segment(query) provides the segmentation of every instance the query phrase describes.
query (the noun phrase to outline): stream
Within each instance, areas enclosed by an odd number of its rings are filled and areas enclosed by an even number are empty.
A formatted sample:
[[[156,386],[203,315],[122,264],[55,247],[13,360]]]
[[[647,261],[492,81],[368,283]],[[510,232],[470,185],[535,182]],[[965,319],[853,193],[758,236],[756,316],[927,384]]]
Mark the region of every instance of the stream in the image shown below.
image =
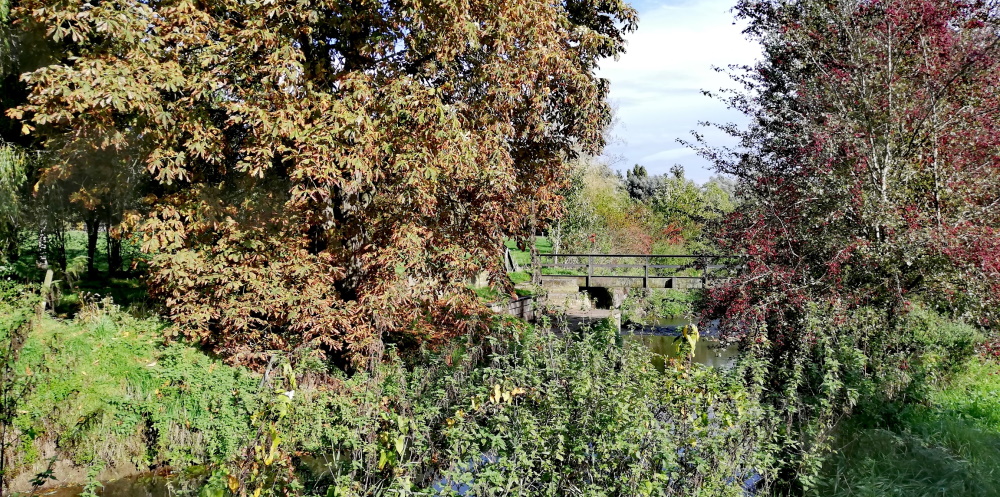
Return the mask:
[[[661,372],[664,368],[665,357],[675,358],[684,356],[681,349],[680,329],[689,324],[689,320],[682,318],[658,318],[653,324],[644,326],[629,326],[623,327],[622,335],[625,340],[642,343],[653,353],[652,362]],[[738,355],[737,345],[722,346],[719,341],[703,333],[695,347],[693,361],[707,366],[727,369],[732,367]]]

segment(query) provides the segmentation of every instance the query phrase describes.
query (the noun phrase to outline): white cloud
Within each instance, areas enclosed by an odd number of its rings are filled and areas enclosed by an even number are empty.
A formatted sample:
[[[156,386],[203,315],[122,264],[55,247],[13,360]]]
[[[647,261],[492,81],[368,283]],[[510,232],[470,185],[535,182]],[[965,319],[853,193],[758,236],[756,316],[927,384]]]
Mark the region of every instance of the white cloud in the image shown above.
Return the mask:
[[[656,162],[675,160],[684,157],[694,156],[696,153],[695,151],[685,147],[672,148],[674,149],[665,150],[640,158],[638,162],[646,164]]]
[[[639,29],[628,37],[627,53],[617,61],[607,60],[602,65],[599,75],[611,81],[611,101],[616,107],[619,124],[614,132],[626,143],[609,145],[607,154],[623,157],[622,167],[630,167],[634,163],[642,163],[652,173],[665,173],[675,162],[684,165],[690,178],[705,182],[711,174],[708,163],[677,143],[676,138],[687,139],[700,121],[723,122],[743,122],[740,113],[726,109],[725,105],[702,94],[702,90],[715,90],[733,85],[729,77],[714,70],[713,66],[727,66],[731,64],[750,64],[759,54],[759,48],[745,39],[739,26],[733,25],[730,0],[703,0],[674,2],[648,2],[638,5],[640,12]],[[717,132],[705,131],[706,136],[720,144],[731,144],[732,140]]]

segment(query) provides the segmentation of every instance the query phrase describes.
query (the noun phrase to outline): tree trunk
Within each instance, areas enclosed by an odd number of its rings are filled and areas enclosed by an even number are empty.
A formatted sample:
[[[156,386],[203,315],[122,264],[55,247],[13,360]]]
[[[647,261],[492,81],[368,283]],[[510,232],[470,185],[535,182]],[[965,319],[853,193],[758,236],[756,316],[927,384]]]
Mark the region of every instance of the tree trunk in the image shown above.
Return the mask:
[[[97,270],[96,263],[97,247],[99,236],[100,220],[95,216],[90,216],[85,220],[87,235],[87,270],[88,278],[93,279],[97,278]]]
[[[531,281],[533,285],[540,285],[541,276],[539,256],[536,237],[537,229],[537,219],[535,202],[532,200],[532,212],[530,220],[531,242],[530,253],[532,268],[532,274]]]
[[[5,257],[8,262],[14,262],[18,260],[20,255],[19,246],[19,235],[18,226],[12,222],[8,222],[4,229],[9,235],[6,241],[7,242],[5,247],[3,247]]]
[[[66,242],[67,235],[65,225],[60,221],[51,233],[49,240],[49,249],[53,258],[57,266],[61,271],[66,272],[68,265],[68,261],[66,249],[67,241]]]
[[[43,223],[39,228],[38,232],[37,249],[38,253],[36,263],[39,268],[44,269],[49,269],[48,252],[48,236],[45,229],[45,225]]]
[[[550,236],[552,241],[553,249],[553,254],[559,254],[561,250],[561,241],[562,237],[561,224],[561,219],[559,219],[556,224],[555,230]],[[558,264],[559,262],[558,257],[553,257],[553,264]]]
[[[106,227],[105,234],[106,248],[108,264],[108,277],[110,278],[120,275],[122,263],[121,250],[121,241],[111,234],[110,223]]]

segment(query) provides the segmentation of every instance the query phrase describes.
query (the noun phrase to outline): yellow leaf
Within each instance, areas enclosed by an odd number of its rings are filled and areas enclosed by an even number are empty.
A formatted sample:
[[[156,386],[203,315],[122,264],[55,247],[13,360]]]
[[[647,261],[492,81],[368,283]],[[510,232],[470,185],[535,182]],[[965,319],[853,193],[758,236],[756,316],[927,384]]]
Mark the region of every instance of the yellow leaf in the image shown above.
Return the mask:
[[[239,487],[239,481],[236,477],[232,475],[228,475],[228,486],[231,491],[235,493]]]

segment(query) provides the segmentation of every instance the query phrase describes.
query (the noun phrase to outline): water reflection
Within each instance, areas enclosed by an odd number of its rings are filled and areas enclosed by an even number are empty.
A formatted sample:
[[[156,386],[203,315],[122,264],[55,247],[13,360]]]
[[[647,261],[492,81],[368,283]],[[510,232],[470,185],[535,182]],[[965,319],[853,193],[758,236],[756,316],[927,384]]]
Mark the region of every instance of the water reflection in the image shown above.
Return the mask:
[[[675,336],[657,335],[625,335],[624,340],[640,342],[648,348],[655,354],[652,358],[654,366],[661,371],[664,369],[664,357],[683,357],[680,347],[683,339],[677,340]],[[694,362],[713,367],[728,369],[732,366],[737,356],[736,346],[720,347],[716,340],[703,338],[695,346]]]
[[[146,473],[106,482],[96,488],[94,493],[101,497],[177,497],[196,496],[205,481],[205,477],[201,475],[183,474],[158,475],[154,473]],[[39,492],[35,496],[54,497],[76,497],[84,493],[84,486],[65,486]]]
[[[683,318],[666,318],[657,320],[654,325],[634,329],[631,333],[627,330],[623,332],[623,340],[641,343],[654,353],[652,360],[655,367],[661,371],[664,369],[664,357],[684,357],[681,348],[683,338],[678,338],[681,328],[691,322]],[[695,348],[693,360],[697,363],[712,367],[727,369],[732,367],[738,354],[736,345],[723,346],[713,338],[702,336]]]

